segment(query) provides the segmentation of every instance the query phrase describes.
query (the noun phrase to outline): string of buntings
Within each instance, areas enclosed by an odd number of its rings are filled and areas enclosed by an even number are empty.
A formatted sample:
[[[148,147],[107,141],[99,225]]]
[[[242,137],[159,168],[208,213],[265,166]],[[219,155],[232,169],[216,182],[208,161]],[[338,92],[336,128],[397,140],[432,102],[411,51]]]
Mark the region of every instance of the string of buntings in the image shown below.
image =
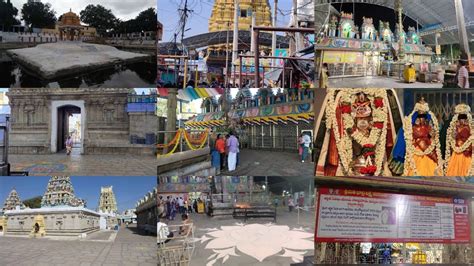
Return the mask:
[[[170,156],[168,155],[174,154],[178,146],[182,141],[182,139],[184,139],[188,147],[192,150],[198,150],[203,148],[207,142],[209,135],[209,130],[204,131],[206,132],[201,132],[197,138],[193,138],[185,129],[179,129],[176,133],[171,142],[166,144],[158,144],[157,147],[162,149],[165,148],[172,146],[174,143],[174,147],[171,150],[165,154],[161,155],[162,154],[158,154],[158,157],[162,156],[163,157]]]
[[[224,90],[223,88],[193,88],[189,87],[187,88],[178,90],[178,98],[185,101],[190,101],[202,98],[206,98],[215,96],[223,94]],[[163,97],[167,97],[168,95],[168,89],[164,88],[158,88],[158,94]]]

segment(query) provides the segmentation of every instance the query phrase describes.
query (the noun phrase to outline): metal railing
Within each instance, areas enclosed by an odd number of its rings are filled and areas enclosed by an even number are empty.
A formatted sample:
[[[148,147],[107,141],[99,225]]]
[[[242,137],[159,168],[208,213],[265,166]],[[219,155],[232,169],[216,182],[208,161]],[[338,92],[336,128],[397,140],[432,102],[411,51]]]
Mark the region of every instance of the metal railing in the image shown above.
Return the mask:
[[[171,225],[167,227],[168,231],[173,233],[173,237],[168,237],[168,236],[164,239],[160,238],[160,236],[166,236],[165,227],[163,227],[157,232],[158,238],[158,265],[169,266],[180,266],[189,265],[195,248],[194,235],[194,225],[191,223],[187,224]],[[181,233],[183,227],[191,227],[183,236]]]
[[[157,150],[158,154],[164,155],[169,153],[174,150],[172,153],[189,151],[193,150],[188,144],[184,138],[182,133],[175,142],[171,143],[177,134],[180,130],[174,131],[157,131]],[[191,138],[199,136],[201,134],[207,134],[208,131],[204,130],[185,130],[191,137]],[[208,135],[202,148],[206,148],[209,147],[209,135]],[[196,146],[200,143],[192,144]]]

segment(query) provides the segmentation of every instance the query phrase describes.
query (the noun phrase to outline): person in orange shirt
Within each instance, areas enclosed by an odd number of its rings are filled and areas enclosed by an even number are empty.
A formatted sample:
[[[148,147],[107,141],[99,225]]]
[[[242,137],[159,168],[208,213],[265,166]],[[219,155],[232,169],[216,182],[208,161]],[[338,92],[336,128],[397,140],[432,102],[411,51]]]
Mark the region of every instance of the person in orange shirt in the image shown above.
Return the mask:
[[[226,143],[224,139],[224,135],[219,134],[218,133],[217,138],[215,145],[215,149],[219,152],[220,156],[220,167],[222,171],[224,168],[224,164],[226,152]]]

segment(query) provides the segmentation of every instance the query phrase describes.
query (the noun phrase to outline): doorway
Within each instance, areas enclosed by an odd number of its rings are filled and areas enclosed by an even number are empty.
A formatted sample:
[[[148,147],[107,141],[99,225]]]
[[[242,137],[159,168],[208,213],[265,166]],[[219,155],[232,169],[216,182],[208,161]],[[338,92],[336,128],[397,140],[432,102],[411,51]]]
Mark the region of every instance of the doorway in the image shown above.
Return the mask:
[[[82,141],[80,129],[81,129],[81,108],[71,105],[66,105],[59,108],[57,114],[58,119],[57,134],[57,152],[65,152],[67,138],[70,136],[73,142],[73,147],[72,154],[80,154],[80,145]]]
[[[53,101],[51,104],[51,153],[65,152],[66,146],[66,141],[68,136],[71,136],[73,143],[73,147],[72,154],[84,154],[84,148],[85,133],[86,112],[83,99],[78,101]]]

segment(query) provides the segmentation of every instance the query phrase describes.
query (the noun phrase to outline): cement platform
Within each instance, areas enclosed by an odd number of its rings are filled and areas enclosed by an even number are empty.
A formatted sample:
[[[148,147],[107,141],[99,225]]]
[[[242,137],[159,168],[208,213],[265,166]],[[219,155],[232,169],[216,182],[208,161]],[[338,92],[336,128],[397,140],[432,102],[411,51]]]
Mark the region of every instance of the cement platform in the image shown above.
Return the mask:
[[[20,64],[28,71],[35,75],[47,80],[71,76],[110,67],[119,64],[144,61],[150,57],[150,55],[122,51],[112,46],[86,43],[80,42],[59,42],[55,43],[40,44],[32,48],[14,49],[8,50],[7,53],[12,59]]]

